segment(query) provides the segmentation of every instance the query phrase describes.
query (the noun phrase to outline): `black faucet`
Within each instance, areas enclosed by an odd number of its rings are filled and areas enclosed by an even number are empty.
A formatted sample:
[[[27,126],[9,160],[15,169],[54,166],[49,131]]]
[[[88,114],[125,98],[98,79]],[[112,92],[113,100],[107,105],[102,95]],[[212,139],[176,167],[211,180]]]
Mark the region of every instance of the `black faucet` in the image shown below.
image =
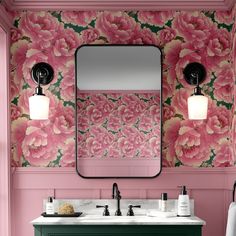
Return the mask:
[[[122,214],[120,210],[120,200],[121,198],[120,191],[119,191],[117,183],[113,183],[112,193],[112,197],[113,199],[117,199],[117,209],[115,213],[116,216],[121,216]]]

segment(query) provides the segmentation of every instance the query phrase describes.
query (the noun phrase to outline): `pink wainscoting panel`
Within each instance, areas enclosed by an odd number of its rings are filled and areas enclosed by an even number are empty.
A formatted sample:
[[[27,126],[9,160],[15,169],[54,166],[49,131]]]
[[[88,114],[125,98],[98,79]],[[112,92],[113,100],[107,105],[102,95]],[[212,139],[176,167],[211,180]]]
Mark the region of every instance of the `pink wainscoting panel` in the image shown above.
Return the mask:
[[[34,218],[40,215],[42,208],[42,200],[52,194],[57,198],[111,198],[111,190],[113,182],[117,182],[121,191],[122,198],[160,198],[161,192],[168,192],[170,198],[177,198],[179,191],[176,186],[183,185],[187,185],[189,191],[190,197],[195,200],[195,209],[196,215],[206,220],[207,225],[203,227],[203,236],[224,236],[227,214],[227,210],[232,197],[232,187],[234,180],[236,180],[236,167],[228,168],[197,169],[184,167],[182,168],[164,168],[161,174],[158,178],[150,179],[95,179],[93,180],[83,179],[76,174],[74,168],[16,168],[13,172],[13,193],[12,224],[13,236],[33,236],[33,227],[29,222]]]

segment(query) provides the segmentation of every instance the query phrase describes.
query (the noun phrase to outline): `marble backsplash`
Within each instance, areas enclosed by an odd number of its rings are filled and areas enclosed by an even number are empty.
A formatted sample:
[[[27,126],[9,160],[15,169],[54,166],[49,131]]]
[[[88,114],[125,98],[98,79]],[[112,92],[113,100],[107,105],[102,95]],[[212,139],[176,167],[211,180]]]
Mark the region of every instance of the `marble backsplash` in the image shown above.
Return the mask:
[[[110,215],[114,215],[117,207],[117,199],[54,199],[54,204],[55,212],[58,212],[58,208],[64,203],[69,203],[73,205],[75,212],[82,212],[87,215],[102,215],[104,210],[103,208],[96,208],[96,205],[108,205],[109,209]],[[160,201],[162,200],[156,199],[121,199],[120,204],[122,215],[126,215],[128,211],[128,205],[141,205],[141,208],[134,208],[133,210],[135,215],[145,215],[154,210],[159,211],[160,209]],[[167,212],[177,212],[177,207],[178,199],[168,199],[167,202]],[[190,210],[192,217],[194,214],[194,201],[192,198],[190,201]],[[43,199],[43,210],[45,213],[47,199]]]

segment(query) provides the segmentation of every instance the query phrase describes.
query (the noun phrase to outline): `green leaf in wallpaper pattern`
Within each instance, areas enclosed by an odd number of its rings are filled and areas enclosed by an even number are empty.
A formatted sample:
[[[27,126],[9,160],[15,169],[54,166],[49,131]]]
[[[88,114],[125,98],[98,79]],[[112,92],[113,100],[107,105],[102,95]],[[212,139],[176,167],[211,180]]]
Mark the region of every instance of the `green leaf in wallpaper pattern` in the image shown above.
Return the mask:
[[[184,86],[180,83],[176,85],[175,89],[178,90],[182,88],[184,88]]]
[[[27,40],[28,42],[32,42],[30,38],[26,36],[24,36],[23,35],[22,40]]]
[[[161,30],[165,28],[164,27],[160,27],[152,25],[146,24],[141,24],[141,25],[142,30],[144,28],[148,28],[154,33],[156,33]]]
[[[95,19],[91,21],[89,25],[94,28],[95,28],[96,19],[95,21]]]
[[[14,20],[13,25],[14,26],[17,28],[18,28],[20,19],[19,17],[18,19]]]
[[[139,22],[138,17],[138,12],[132,11],[126,13],[131,17],[137,22]]]
[[[215,12],[213,11],[205,11],[207,12],[202,11],[203,14],[209,18],[211,18],[214,22],[214,16]]]
[[[71,107],[75,108],[75,103],[70,101],[64,101],[63,103],[64,107],[69,106],[73,106]]]
[[[23,155],[22,158],[23,159],[22,162],[22,167],[28,167],[32,165],[24,158],[24,157]]]
[[[24,83],[22,87],[23,91],[25,89],[31,88],[30,87],[28,83]]]
[[[19,96],[15,97],[14,98],[11,102],[12,103],[16,105],[18,105],[18,102]]]
[[[175,116],[173,117],[179,118],[183,120],[183,118],[184,120],[183,115],[179,114],[175,114]]]
[[[163,102],[169,105],[171,105],[172,99],[173,98],[169,97]]]
[[[70,28],[74,30],[75,32],[79,33],[84,30],[88,28],[89,27],[84,27],[76,25],[74,25],[70,23],[65,23],[64,26],[65,29]]]
[[[224,106],[229,110],[232,108],[233,104],[231,103],[227,103],[223,101],[217,101],[217,106]]]
[[[179,41],[184,42],[184,38],[180,36],[176,36],[175,39],[176,40],[181,40]]]
[[[214,159],[215,155],[214,151],[215,150],[211,149],[211,154],[210,158],[206,161],[203,162],[200,167],[213,167],[213,164],[212,163]]]
[[[52,11],[54,12],[50,12],[53,17],[57,18],[59,22],[62,22],[61,18],[61,14],[60,13],[62,12]]]
[[[169,20],[166,24],[166,26],[171,27],[172,25],[172,20]]]
[[[182,165],[182,164],[178,159],[175,163],[175,167],[183,166]]]
[[[60,149],[58,151],[57,159],[53,161],[50,162],[48,166],[49,167],[51,167],[60,166],[59,162],[60,163],[61,156],[62,158],[62,153]]]

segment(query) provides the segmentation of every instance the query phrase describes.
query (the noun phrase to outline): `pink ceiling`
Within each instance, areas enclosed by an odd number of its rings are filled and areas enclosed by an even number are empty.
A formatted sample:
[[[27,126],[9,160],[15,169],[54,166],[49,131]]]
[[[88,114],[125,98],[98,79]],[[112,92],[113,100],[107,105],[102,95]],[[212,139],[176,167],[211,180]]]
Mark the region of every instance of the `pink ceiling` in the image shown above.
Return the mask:
[[[191,10],[195,9],[200,10],[230,10],[236,1],[236,0],[184,0],[180,1],[174,0],[2,0],[7,7],[12,10],[33,9],[72,9],[83,10],[94,9],[127,10],[149,9],[150,10]]]

